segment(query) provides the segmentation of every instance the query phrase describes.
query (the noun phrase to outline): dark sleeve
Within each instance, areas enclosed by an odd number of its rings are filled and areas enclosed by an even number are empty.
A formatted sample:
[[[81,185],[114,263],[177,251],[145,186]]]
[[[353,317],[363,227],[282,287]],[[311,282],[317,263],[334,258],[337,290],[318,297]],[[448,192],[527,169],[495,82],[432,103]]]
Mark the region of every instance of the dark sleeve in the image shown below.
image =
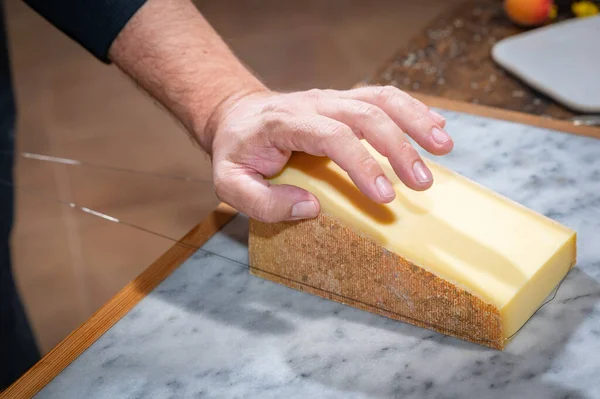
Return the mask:
[[[108,56],[108,51],[114,39],[139,8],[144,4],[146,0],[24,0],[27,4],[56,27],[78,43],[103,62],[110,63]]]

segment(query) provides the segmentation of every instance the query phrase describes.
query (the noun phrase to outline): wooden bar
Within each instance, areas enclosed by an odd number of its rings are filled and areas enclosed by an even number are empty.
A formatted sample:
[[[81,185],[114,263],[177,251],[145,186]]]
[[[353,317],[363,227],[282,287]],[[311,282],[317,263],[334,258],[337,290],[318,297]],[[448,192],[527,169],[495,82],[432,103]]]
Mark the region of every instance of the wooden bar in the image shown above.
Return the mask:
[[[600,140],[600,127],[576,125],[566,120],[554,119],[515,111],[459,101],[408,91],[406,92],[418,99],[429,106],[459,112],[513,122],[535,126],[548,129],[560,131],[576,135],[596,138]]]

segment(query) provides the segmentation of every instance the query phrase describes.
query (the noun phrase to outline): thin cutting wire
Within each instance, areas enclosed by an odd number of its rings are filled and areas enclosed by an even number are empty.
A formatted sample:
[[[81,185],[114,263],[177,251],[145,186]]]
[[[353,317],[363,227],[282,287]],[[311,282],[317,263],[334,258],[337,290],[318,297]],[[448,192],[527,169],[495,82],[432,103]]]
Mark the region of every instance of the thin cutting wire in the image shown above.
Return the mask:
[[[72,166],[81,166],[96,169],[100,169],[123,173],[143,175],[156,178],[184,181],[186,182],[207,184],[212,182],[210,181],[188,176],[169,175],[160,173],[133,169],[113,166],[93,163],[74,159],[53,156],[28,152],[20,152],[19,155],[24,158],[43,162],[47,162]],[[0,153],[8,155],[14,152],[5,150],[0,152]]]

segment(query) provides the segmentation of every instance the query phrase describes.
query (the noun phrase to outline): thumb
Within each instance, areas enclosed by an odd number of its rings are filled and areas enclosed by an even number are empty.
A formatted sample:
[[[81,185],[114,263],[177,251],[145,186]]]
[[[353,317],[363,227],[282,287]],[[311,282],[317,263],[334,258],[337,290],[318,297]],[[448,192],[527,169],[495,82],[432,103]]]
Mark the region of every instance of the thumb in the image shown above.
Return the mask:
[[[318,199],[308,191],[293,185],[274,185],[265,180],[263,176],[253,171],[248,171],[234,176],[223,177],[217,189],[217,196],[223,201],[249,217],[267,223],[313,218],[319,215],[320,205]]]

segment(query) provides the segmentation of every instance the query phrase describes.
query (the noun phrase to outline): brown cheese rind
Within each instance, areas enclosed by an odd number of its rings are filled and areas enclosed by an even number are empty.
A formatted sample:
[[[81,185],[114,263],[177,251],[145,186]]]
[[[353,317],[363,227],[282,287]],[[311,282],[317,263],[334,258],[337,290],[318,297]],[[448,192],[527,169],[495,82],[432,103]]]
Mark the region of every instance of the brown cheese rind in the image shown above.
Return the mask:
[[[478,344],[502,350],[504,346],[501,318],[497,308],[468,292],[387,250],[369,238],[362,235],[331,217],[322,213],[316,219],[271,224],[250,220],[249,250],[250,273],[287,286],[374,313]]]

